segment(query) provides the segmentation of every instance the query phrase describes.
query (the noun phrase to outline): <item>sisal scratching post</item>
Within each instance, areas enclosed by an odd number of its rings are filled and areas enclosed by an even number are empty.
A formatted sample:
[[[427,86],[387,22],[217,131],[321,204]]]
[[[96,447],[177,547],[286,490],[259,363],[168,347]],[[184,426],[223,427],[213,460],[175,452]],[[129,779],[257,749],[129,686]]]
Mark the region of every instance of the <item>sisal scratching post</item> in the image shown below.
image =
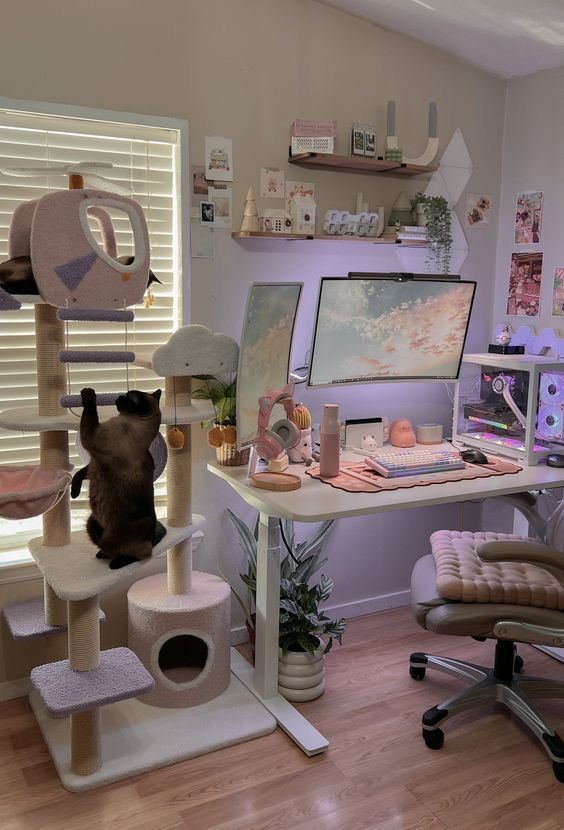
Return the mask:
[[[184,527],[192,522],[191,485],[191,425],[182,425],[177,427],[184,435],[184,446],[178,450],[169,446],[167,473],[167,524],[172,527]],[[191,590],[192,580],[192,540],[188,539],[170,549],[167,554],[167,578],[169,594],[185,594]],[[166,377],[165,382],[165,404],[170,407],[191,405],[191,377]]]
[[[42,303],[35,305],[36,351],[37,359],[38,411],[40,415],[57,415],[65,412],[59,402],[59,397],[66,392],[65,368],[59,361],[59,352],[65,349],[64,323],[57,318],[57,309],[53,306]]]
[[[71,715],[71,771],[78,775],[88,775],[97,771],[101,765],[101,712],[99,708]]]
[[[67,625],[67,602],[58,597],[44,578],[44,602],[45,622],[51,625]]]
[[[77,671],[88,671],[98,666],[100,659],[100,634],[99,611],[99,600],[97,596],[81,600],[68,602],[68,639],[70,668]]]

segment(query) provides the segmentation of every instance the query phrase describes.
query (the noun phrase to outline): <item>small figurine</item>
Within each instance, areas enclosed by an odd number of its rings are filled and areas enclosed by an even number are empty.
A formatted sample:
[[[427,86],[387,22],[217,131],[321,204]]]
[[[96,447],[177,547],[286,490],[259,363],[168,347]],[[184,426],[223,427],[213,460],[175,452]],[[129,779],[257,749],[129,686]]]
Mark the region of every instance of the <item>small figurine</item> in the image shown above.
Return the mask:
[[[368,435],[363,435],[361,442],[361,450],[372,451],[378,448],[378,443],[374,435],[370,434]]]
[[[416,443],[416,438],[415,433],[411,424],[407,419],[399,419],[392,422],[390,426],[389,435],[390,443],[394,446],[404,448],[413,447]]]
[[[294,420],[301,432],[300,439],[296,446],[290,448],[286,451],[292,463],[305,463],[307,467],[312,463],[313,459],[312,436],[312,424],[311,415],[308,409],[302,404],[298,403],[295,408],[294,413]]]
[[[503,324],[501,331],[496,334],[495,339],[496,343],[501,346],[508,346],[511,342],[512,337],[509,326],[508,324]]]

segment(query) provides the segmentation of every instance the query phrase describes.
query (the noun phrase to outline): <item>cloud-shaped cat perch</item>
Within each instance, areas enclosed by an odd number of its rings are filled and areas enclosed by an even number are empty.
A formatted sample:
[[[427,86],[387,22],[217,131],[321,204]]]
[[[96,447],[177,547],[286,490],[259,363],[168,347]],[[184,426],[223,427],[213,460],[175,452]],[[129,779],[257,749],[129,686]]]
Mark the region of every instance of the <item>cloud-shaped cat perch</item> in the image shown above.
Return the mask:
[[[213,332],[205,326],[193,324],[179,329],[172,335],[167,343],[156,350],[152,356],[137,355],[134,363],[153,370],[160,377],[185,377],[206,374],[218,375],[237,371],[239,348],[237,343],[227,335]]]

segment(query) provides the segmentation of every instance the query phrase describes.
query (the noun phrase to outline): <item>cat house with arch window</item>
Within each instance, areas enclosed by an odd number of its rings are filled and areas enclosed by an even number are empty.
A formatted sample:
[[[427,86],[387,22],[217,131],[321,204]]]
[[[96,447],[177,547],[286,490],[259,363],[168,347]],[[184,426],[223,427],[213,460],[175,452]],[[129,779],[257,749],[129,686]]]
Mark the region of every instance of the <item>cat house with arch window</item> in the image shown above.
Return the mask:
[[[134,321],[133,307],[143,300],[149,277],[150,242],[143,211],[131,198],[84,186],[83,169],[69,171],[70,188],[20,206],[14,213],[10,234],[10,257],[28,256],[39,293],[20,297],[0,288],[0,314],[16,315],[28,304],[34,310],[37,363],[37,403],[0,412],[1,429],[39,434],[39,463],[30,467],[0,467],[0,517],[11,519],[42,515],[42,534],[28,544],[44,580],[44,598],[9,606],[2,611],[8,631],[17,642],[36,637],[67,637],[68,657],[32,669],[30,702],[64,787],[73,791],[85,790],[272,731],[276,721],[230,671],[230,588],[220,577],[193,569],[193,548],[204,532],[205,518],[192,512],[191,426],[214,417],[210,402],[192,399],[192,376],[236,370],[239,346],[230,338],[198,325],[184,326],[152,354],[137,354],[129,348],[106,350],[69,348],[67,331],[96,321],[122,330]],[[75,364],[122,367],[126,393],[128,365],[139,365],[153,372],[165,382],[160,415],[167,439],[156,443],[160,470],[166,465],[166,515],[161,518],[165,532],[150,557],[115,570],[96,555],[96,548],[85,530],[71,531],[69,439],[81,424],[75,409],[83,403],[67,386]],[[132,583],[128,593],[129,647],[100,649],[101,595],[118,584]],[[110,209],[125,213],[132,225],[135,251],[128,264],[119,261]],[[96,394],[96,407],[101,422],[117,415],[113,406],[119,394]],[[148,563],[166,555],[166,571],[136,580]],[[102,243],[92,233],[91,222],[100,227]]]

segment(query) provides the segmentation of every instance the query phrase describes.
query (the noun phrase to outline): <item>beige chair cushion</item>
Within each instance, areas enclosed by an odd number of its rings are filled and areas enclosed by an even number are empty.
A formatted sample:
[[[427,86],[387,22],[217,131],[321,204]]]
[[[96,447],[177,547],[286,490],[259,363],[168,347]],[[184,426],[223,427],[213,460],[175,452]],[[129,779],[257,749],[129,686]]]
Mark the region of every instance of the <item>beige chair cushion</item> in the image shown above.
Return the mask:
[[[431,534],[431,544],[436,566],[436,582],[438,594],[446,599],[468,603],[489,603],[534,606],[540,608],[564,610],[564,590],[549,572],[538,566],[526,563],[484,563],[477,557],[476,548],[487,541],[504,540],[521,540],[525,538],[508,534],[441,530]]]

